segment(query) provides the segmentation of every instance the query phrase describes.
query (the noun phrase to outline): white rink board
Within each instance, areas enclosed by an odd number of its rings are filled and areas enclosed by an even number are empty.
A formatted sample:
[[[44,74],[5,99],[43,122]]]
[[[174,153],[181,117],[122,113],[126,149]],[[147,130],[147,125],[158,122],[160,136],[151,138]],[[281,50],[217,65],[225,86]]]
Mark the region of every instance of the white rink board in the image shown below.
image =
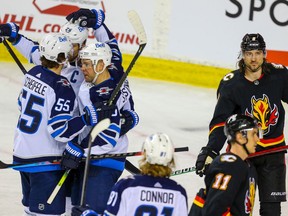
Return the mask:
[[[129,136],[130,142],[129,151],[139,151],[146,136],[156,132],[165,132],[171,137],[176,147],[189,146],[189,152],[175,153],[177,169],[194,166],[197,154],[202,146],[207,143],[208,126],[216,100],[216,90],[200,88],[185,85],[139,79],[137,78],[130,78],[130,83],[135,103],[135,108],[140,116],[140,123],[133,131],[129,132]],[[1,62],[0,81],[0,120],[0,136],[1,140],[0,149],[0,160],[10,164],[12,160],[13,138],[14,130],[18,116],[17,99],[21,86],[21,82],[23,77],[22,73],[15,64]],[[18,172],[11,169],[0,170],[0,216],[22,216],[21,193],[20,179]],[[189,207],[198,189],[204,185],[203,178],[201,178],[194,173],[189,173],[172,177],[186,188],[189,199]],[[282,205],[282,212],[284,216],[288,211],[288,202]],[[258,212],[259,206],[257,197],[254,209],[254,215],[259,216]],[[136,165],[140,157],[131,157],[128,159]],[[122,176],[129,174],[125,171]],[[288,180],[285,184],[288,185]]]

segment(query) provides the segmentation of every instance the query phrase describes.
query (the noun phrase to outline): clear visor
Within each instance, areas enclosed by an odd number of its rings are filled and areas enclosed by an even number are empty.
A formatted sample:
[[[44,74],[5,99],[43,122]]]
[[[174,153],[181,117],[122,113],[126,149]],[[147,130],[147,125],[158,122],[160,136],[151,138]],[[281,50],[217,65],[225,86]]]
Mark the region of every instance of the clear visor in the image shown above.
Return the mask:
[[[257,137],[258,135],[259,139],[263,139],[263,131],[261,127],[256,127],[258,128],[252,128],[241,130],[242,131],[253,131],[253,129],[257,129]]]

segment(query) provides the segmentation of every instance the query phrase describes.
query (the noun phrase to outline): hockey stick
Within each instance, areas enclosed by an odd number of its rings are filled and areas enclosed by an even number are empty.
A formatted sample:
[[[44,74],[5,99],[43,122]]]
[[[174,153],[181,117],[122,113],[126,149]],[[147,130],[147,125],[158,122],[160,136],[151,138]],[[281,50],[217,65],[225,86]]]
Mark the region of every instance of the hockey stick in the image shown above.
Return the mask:
[[[287,144],[286,146],[282,146],[269,149],[260,151],[249,155],[248,158],[252,158],[265,155],[279,152],[286,151],[288,148]]]
[[[5,163],[2,161],[0,161],[0,169],[12,168],[17,169],[40,166],[51,165],[58,165],[60,164],[60,160],[56,160],[52,161],[47,161],[31,163],[17,164],[9,164]],[[97,155],[93,155],[89,158],[92,160],[108,158],[123,158],[133,156],[139,156],[143,155],[143,152],[141,151],[137,151],[135,152],[120,153],[114,154],[107,154]],[[189,150],[188,147],[177,147],[179,148],[175,148],[174,151],[177,152],[187,151]]]
[[[183,174],[196,171],[196,168],[194,167],[187,167],[189,168],[185,168],[173,171],[171,175],[172,176]]]
[[[119,82],[116,87],[113,91],[109,100],[108,101],[108,105],[112,105],[113,102],[116,96],[120,90],[127,77],[134,65],[137,60],[141,54],[147,43],[147,39],[144,27],[140,18],[136,11],[133,10],[128,12],[128,17],[137,35],[139,43],[139,47],[137,51],[129,65],[126,71],[122,76]]]
[[[60,180],[57,184],[50,196],[47,201],[48,204],[51,204],[55,198],[58,193],[60,189],[64,183],[66,179],[67,178],[69,173],[70,173],[71,169],[67,170],[66,170]]]
[[[23,73],[24,75],[28,72],[27,71],[24,67],[23,65],[18,58],[8,43],[4,37],[3,42],[3,43],[10,54],[16,63]]]
[[[248,158],[252,158],[265,155],[269,154],[273,154],[274,153],[286,151],[288,148],[288,146],[280,146],[282,147],[278,147],[270,149],[257,152],[254,153],[249,155]],[[187,168],[182,168],[184,169],[174,171],[171,176],[173,176],[187,173],[196,171],[196,167],[189,167]]]
[[[88,146],[87,153],[86,162],[85,167],[83,185],[86,180],[85,181],[85,177],[87,180],[87,175],[90,161],[90,157],[92,144],[95,139],[99,133],[105,130],[109,127],[110,123],[110,119],[103,119],[103,120],[96,124],[93,128],[90,133]],[[58,192],[64,183],[71,169],[67,170],[65,172],[58,183],[53,191],[47,201],[48,204],[51,204],[56,196]]]
[[[125,169],[130,172],[130,173],[134,175],[142,173],[141,172],[141,171],[129,161],[127,159],[125,162]],[[174,151],[175,152],[189,151],[189,148],[187,147],[181,147],[179,148],[175,148]]]
[[[82,189],[80,205],[83,206],[85,200],[86,194],[86,187],[88,178],[88,174],[90,165],[90,160],[91,150],[92,144],[95,139],[100,132],[108,128],[111,122],[110,121],[108,118],[101,121],[96,125],[91,132],[89,137],[89,141],[88,146],[86,159],[84,173]],[[98,124],[99,124],[101,124],[101,127],[98,127],[97,131],[95,128],[99,125]]]
[[[144,27],[140,18],[136,11],[132,11],[134,10],[128,12],[128,17],[137,35],[139,43],[139,47],[137,51],[129,65],[126,71],[122,76],[119,82],[116,87],[113,91],[109,100],[108,101],[108,105],[112,105],[113,102],[116,96],[120,90],[128,75],[132,69],[135,63],[141,54],[147,43],[147,38]],[[125,169],[131,173],[132,174],[136,174],[134,173],[140,172],[132,163],[127,160],[125,162]]]

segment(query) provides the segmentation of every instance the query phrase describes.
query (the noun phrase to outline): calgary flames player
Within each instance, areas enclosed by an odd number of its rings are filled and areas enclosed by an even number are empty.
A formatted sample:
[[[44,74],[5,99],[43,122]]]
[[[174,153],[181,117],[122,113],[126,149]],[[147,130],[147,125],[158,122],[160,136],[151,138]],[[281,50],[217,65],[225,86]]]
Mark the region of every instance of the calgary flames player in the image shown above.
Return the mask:
[[[288,69],[282,65],[267,62],[266,57],[266,45],[263,37],[259,34],[246,34],[243,38],[241,44],[241,55],[238,64],[239,69],[233,71],[225,76],[221,81],[217,91],[218,100],[215,108],[213,117],[209,125],[210,129],[208,145],[201,149],[196,162],[196,173],[201,176],[205,175],[208,167],[212,160],[218,155],[224,144],[226,139],[223,129],[224,125],[226,119],[233,114],[241,113],[255,118],[263,131],[263,137],[257,144],[257,152],[285,145],[284,134],[283,134],[285,114],[284,108],[282,102],[288,103]],[[281,152],[264,155],[253,158],[253,163],[257,169],[260,205],[260,216],[273,215],[277,216],[281,214],[281,202],[286,201],[286,191],[285,184],[286,180],[285,151]]]

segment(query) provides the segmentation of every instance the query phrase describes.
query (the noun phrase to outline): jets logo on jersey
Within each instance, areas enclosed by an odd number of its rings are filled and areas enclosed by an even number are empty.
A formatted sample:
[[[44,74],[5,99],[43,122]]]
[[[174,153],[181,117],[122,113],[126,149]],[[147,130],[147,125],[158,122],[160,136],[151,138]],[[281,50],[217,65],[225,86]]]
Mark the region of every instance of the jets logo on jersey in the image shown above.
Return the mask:
[[[64,86],[67,87],[71,87],[71,86],[70,82],[66,79],[62,79],[59,81],[57,81],[57,83],[61,83],[63,87]]]
[[[278,108],[274,103],[274,107],[272,109],[272,106],[267,95],[263,94],[263,97],[261,98],[256,99],[256,97],[252,95],[251,102],[251,106],[252,108],[250,113],[247,108],[244,113],[249,116],[253,116],[254,118],[258,120],[258,123],[261,127],[263,131],[263,135],[268,134],[270,130],[270,127],[277,124],[279,116]]]
[[[96,91],[99,95],[108,95],[111,93],[108,93],[114,89],[112,88],[106,87],[102,87]]]

